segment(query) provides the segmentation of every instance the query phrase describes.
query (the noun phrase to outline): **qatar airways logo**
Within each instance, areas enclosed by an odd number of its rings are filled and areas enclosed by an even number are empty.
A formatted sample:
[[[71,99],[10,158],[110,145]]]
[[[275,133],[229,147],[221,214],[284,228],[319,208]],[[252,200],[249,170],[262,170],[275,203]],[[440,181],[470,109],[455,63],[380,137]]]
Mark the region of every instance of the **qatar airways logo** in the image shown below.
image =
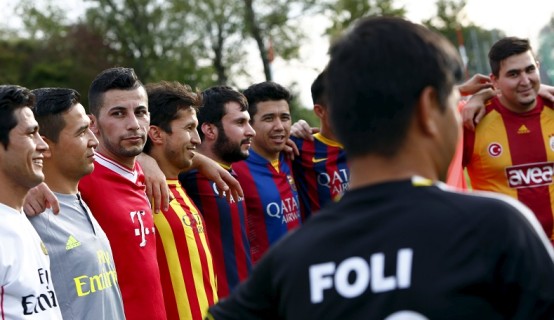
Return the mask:
[[[544,162],[540,163],[536,163],[514,166],[506,168],[506,174],[508,178],[508,183],[511,188],[522,188],[544,186],[552,184],[552,176],[554,172],[554,162]]]
[[[349,174],[347,169],[339,169],[330,173],[324,172],[317,174],[317,181],[318,185],[326,187],[331,190],[331,194],[335,196],[341,194],[348,189],[349,183]]]
[[[266,207],[266,214],[273,218],[280,219],[284,225],[297,220],[300,220],[300,214],[299,207],[297,201],[295,197],[288,197],[290,198],[281,199],[280,203],[278,202],[270,202]]]
[[[494,143],[490,143],[487,149],[489,154],[493,157],[497,157],[501,155],[503,150],[501,145],[499,143],[493,142]]]

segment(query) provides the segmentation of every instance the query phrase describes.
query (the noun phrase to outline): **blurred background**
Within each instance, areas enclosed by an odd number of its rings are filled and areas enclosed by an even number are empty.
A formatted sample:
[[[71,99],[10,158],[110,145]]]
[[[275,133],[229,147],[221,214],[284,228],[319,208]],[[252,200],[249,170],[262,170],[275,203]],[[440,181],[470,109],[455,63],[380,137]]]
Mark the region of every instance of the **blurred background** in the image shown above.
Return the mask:
[[[297,96],[292,106],[293,119],[303,118],[316,125],[311,109],[310,84],[327,63],[329,44],[357,18],[370,15],[388,15],[404,17],[442,33],[457,47],[466,65],[468,76],[477,73],[489,74],[487,51],[493,43],[502,36],[516,36],[530,39],[541,66],[541,78],[544,83],[554,84],[554,1],[548,0],[256,0],[1,0],[3,9],[0,13],[0,84],[18,84],[31,88],[59,86],[76,88],[81,94],[86,108],[88,87],[95,75],[105,68],[116,66],[133,67],[144,83],[162,80],[176,80],[201,90],[216,84],[227,84],[240,89],[261,81],[272,80],[288,87]]]

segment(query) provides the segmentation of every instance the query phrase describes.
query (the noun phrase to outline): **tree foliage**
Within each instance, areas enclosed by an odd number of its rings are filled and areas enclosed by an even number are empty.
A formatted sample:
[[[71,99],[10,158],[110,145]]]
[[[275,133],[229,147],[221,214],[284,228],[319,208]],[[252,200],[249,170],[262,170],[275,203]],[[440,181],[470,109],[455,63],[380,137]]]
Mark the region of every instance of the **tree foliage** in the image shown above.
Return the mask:
[[[450,42],[458,48],[466,66],[466,75],[470,76],[477,73],[490,74],[487,55],[490,48],[494,42],[505,35],[498,29],[489,30],[479,27],[472,23],[467,21],[464,10],[467,0],[438,0],[436,3],[437,9],[437,13],[434,17],[423,22],[427,27],[440,33],[450,40]]]
[[[300,17],[314,7],[315,0],[243,0],[244,4],[244,12],[245,34],[253,38],[258,48],[263,67],[266,80],[271,81],[273,78],[270,65],[273,55],[277,55],[286,60],[293,58],[298,57],[299,49],[304,40],[306,35],[300,27]]]
[[[404,17],[406,13],[405,7],[395,7],[395,0],[328,0],[322,4],[325,14],[330,18],[332,25],[325,31],[333,39],[337,37],[344,30],[356,20],[365,16],[391,16]]]
[[[547,25],[541,29],[539,36],[539,42],[538,57],[541,64],[541,71],[543,71],[543,74],[541,74],[541,80],[545,83],[554,84],[554,14]]]

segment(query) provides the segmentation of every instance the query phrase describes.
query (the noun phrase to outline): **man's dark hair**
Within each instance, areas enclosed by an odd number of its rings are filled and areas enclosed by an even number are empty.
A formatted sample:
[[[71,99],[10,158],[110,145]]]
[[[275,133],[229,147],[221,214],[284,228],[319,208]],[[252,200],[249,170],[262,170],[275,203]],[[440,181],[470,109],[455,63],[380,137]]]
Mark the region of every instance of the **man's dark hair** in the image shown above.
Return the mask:
[[[178,112],[183,109],[193,108],[196,109],[202,104],[202,98],[201,94],[194,92],[190,86],[176,82],[161,81],[161,82],[146,85],[146,89],[149,101],[150,119],[150,125],[157,126],[167,133],[172,133],[170,122],[177,118]],[[149,153],[152,147],[152,143],[148,137],[144,148],[144,152]]]
[[[80,103],[80,94],[75,90],[67,88],[40,88],[31,91],[35,96],[35,103],[33,109],[34,115],[39,125],[41,135],[56,143],[58,141],[60,133],[66,125],[63,114],[71,109],[75,105]]]
[[[18,122],[15,111],[20,108],[27,107],[32,108],[34,101],[34,96],[29,89],[16,85],[0,85],[0,143],[7,149],[9,145],[9,135],[11,130],[17,126]]]
[[[324,71],[319,74],[314,81],[311,86],[311,94],[314,106],[316,104],[320,105],[325,108],[327,107],[328,102],[326,89],[325,84],[325,78],[327,73],[325,69]]]
[[[454,47],[443,37],[421,26],[399,18],[385,17],[375,17],[360,19],[354,27],[333,45],[330,51],[331,58],[327,71],[327,88],[334,88],[328,91],[329,103],[332,124],[339,139],[344,145],[349,157],[372,153],[387,157],[394,156],[399,150],[405,139],[418,100],[424,87],[431,87],[436,90],[441,107],[446,111],[448,98],[452,92],[454,85],[462,79],[463,71],[461,61]]]
[[[91,84],[88,95],[89,109],[90,112],[98,118],[101,107],[102,107],[104,94],[108,91],[113,89],[120,90],[133,90],[143,86],[132,68],[114,67],[114,68],[107,69],[98,74]]]
[[[501,62],[509,57],[527,52],[528,51],[533,51],[528,40],[514,37],[505,37],[496,42],[491,48],[488,54],[491,71],[494,76],[498,77],[499,75]]]
[[[251,117],[251,121],[253,121],[254,116],[257,112],[257,102],[273,101],[284,100],[290,105],[292,99],[292,95],[287,89],[280,85],[271,81],[267,81],[256,84],[250,86],[243,92],[248,102],[248,110]]]
[[[199,124],[198,126],[201,127],[203,123],[208,123],[213,124],[220,130],[224,130],[221,122],[226,113],[225,104],[232,102],[237,102],[240,106],[240,111],[248,111],[248,103],[246,97],[241,93],[228,86],[215,86],[207,89],[202,92],[202,106],[200,107],[197,115]],[[205,139],[202,130],[198,130],[201,140]]]

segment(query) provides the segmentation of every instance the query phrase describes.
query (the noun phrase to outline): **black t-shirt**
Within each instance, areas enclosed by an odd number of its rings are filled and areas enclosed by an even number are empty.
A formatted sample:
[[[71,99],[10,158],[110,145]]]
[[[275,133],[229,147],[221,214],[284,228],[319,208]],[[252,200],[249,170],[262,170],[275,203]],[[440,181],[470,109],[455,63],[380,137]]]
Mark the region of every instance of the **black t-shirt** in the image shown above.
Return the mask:
[[[341,201],[324,209],[297,231],[290,234],[272,248],[258,264],[253,273],[229,298],[210,308],[211,315],[216,319],[407,319],[400,316],[410,316],[414,319],[554,319],[554,272],[553,251],[531,212],[511,198],[485,193],[464,194],[444,190],[442,186],[420,178],[386,183],[348,191]]]

